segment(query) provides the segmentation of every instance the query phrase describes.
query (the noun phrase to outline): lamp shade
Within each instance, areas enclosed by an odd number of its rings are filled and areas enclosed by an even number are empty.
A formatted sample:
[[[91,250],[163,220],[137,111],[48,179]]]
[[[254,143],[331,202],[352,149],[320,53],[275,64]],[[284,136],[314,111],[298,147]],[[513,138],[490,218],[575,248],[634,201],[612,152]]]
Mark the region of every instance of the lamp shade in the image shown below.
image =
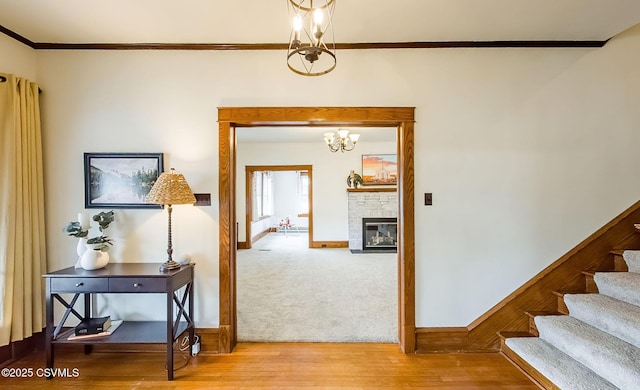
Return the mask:
[[[196,201],[195,197],[192,191],[183,175],[175,173],[173,167],[170,172],[164,172],[160,175],[151,189],[145,198],[146,202],[154,204],[170,205],[187,204],[194,204]]]

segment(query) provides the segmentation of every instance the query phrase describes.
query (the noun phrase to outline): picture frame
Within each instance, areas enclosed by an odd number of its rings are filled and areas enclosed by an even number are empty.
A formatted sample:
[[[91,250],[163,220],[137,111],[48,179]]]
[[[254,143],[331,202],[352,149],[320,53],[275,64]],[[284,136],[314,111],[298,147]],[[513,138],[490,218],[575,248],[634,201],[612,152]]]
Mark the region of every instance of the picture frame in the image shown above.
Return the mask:
[[[163,153],[84,153],[84,175],[85,197],[85,208],[162,208],[162,205],[146,203],[144,199],[163,170]]]
[[[362,156],[362,178],[364,186],[376,186],[397,185],[397,154],[367,154]]]

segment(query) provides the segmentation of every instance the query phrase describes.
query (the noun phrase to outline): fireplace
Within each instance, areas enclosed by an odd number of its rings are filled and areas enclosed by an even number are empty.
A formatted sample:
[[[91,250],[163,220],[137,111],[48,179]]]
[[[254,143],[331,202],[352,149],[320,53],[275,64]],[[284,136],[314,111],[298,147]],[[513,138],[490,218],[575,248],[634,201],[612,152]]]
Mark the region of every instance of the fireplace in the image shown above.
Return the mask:
[[[363,252],[374,251],[378,251],[397,252],[397,218],[363,218],[362,221],[363,228],[362,245]]]

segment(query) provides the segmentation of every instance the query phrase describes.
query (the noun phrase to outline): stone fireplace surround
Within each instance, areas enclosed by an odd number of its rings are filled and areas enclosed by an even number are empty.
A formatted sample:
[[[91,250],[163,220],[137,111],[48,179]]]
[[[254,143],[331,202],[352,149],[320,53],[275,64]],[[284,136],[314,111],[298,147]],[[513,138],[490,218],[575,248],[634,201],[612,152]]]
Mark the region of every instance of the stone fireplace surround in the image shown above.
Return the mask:
[[[363,218],[398,218],[398,195],[395,187],[366,187],[355,189],[347,189],[348,193],[348,211],[349,233],[349,249],[353,252],[362,252],[363,227],[362,222]]]

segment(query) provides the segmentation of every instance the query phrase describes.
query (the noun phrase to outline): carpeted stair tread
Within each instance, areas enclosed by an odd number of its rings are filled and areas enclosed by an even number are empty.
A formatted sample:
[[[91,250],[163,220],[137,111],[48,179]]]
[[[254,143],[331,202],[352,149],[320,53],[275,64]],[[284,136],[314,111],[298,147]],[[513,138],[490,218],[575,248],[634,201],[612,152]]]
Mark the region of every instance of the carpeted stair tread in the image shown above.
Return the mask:
[[[622,340],[570,316],[541,316],[535,318],[536,325],[540,334],[540,338],[571,357],[614,385],[622,389],[640,389],[640,349]]]
[[[640,250],[625,250],[622,255],[628,267],[630,272],[640,273]]]
[[[594,276],[594,280],[598,288],[599,293],[639,306],[640,306],[640,273],[628,272],[597,272]]]
[[[564,299],[571,316],[623,340],[640,348],[640,307],[600,294],[566,294]]]
[[[509,338],[505,340],[506,345],[514,352],[526,361],[530,365],[561,389],[592,390],[598,390],[619,389],[612,384],[569,356],[538,337],[519,337],[515,338]]]

